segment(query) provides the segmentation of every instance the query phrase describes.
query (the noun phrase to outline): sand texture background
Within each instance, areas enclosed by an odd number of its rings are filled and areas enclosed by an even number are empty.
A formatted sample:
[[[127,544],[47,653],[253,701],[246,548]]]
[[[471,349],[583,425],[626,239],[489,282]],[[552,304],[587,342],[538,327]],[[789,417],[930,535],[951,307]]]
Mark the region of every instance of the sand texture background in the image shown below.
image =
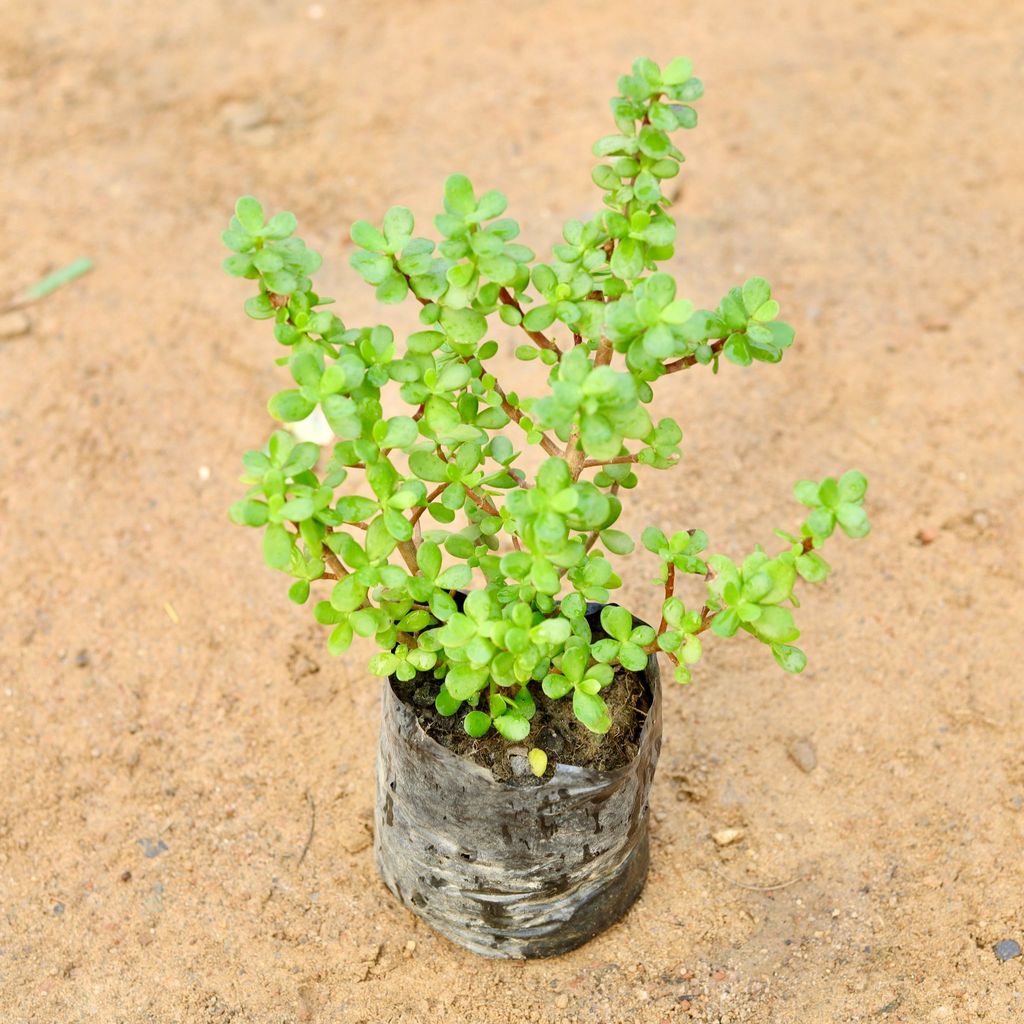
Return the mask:
[[[28,310],[29,332],[0,339],[0,1010],[9,1024],[341,1024],[676,1021],[782,1024],[1024,1020],[1024,957],[998,962],[992,944],[1024,937],[1023,461],[1024,371],[1022,258],[1024,9],[1002,0],[648,2],[396,3],[260,2],[88,3],[12,0],[0,36],[0,281],[11,291],[82,255],[97,269]],[[780,365],[671,376],[656,403],[684,424],[684,470],[644,473],[625,527],[706,528],[715,549],[737,555],[799,517],[790,484],[855,465],[870,477],[871,539],[832,544],[833,578],[798,613],[811,663],[801,678],[785,677],[756,643],[711,644],[693,686],[666,691],[666,739],[654,794],[652,872],[645,894],[621,925],[564,959],[526,964],[482,962],[433,935],[394,902],[375,877],[370,832],[379,689],[364,671],[368,645],[332,660],[308,611],[285,602],[283,578],[261,567],[256,536],[226,523],[243,452],[267,435],[266,398],[284,378],[268,328],[241,315],[245,285],[222,274],[219,233],[241,192],[296,212],[347,323],[415,324],[412,305],[382,311],[348,265],[350,222],[404,202],[426,223],[452,170],[507,192],[527,243],[544,253],[564,220],[595,208],[589,144],[608,131],[615,77],[643,52],[661,61],[686,53],[707,85],[697,132],[685,134],[677,273],[683,293],[706,305],[755,272],[771,280],[798,341]],[[659,604],[644,555],[624,595],[648,619]],[[511,386],[528,390],[538,367],[500,356]],[[723,828],[742,829],[742,840],[720,849],[710,837]]]

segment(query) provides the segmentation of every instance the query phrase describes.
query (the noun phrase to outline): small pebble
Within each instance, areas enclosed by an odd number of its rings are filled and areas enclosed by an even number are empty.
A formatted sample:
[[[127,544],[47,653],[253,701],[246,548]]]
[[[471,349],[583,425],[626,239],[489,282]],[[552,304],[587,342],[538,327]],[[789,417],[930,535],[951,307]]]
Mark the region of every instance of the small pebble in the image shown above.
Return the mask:
[[[65,909],[65,905],[59,902],[54,905],[53,910],[54,915],[62,915]],[[1019,952],[1019,946],[1018,948],[1018,954]]]
[[[817,766],[816,748],[812,741],[806,738],[800,738],[793,741],[786,750],[790,758],[804,773],[811,773]]]
[[[508,759],[512,773],[517,777],[523,777],[530,774],[530,765],[527,757],[520,755],[511,755]]]
[[[557,1009],[566,1009],[569,1004],[569,995],[564,993],[559,995],[555,1003]]]
[[[126,870],[121,873],[120,877],[120,881],[124,883],[131,881],[132,877],[132,873],[130,870]]]
[[[19,309],[0,315],[0,338],[14,338],[26,335],[31,332],[31,322],[27,314]]]
[[[995,944],[993,948],[995,955],[1000,962],[1005,962],[1021,956],[1022,950],[1021,946],[1016,940],[1010,939],[1004,939]]]
[[[75,665],[80,668],[88,667],[91,661],[91,657],[87,649],[80,649],[75,657]]]
[[[734,844],[742,840],[745,834],[744,829],[734,828],[725,828],[712,834],[712,838],[716,845],[724,847]]]
[[[929,528],[922,528],[917,531],[915,537],[916,541],[922,546],[927,546],[934,542],[938,537],[937,531]]]
[[[720,970],[717,970],[712,975],[712,979],[717,982],[723,981],[726,977],[726,973]]]

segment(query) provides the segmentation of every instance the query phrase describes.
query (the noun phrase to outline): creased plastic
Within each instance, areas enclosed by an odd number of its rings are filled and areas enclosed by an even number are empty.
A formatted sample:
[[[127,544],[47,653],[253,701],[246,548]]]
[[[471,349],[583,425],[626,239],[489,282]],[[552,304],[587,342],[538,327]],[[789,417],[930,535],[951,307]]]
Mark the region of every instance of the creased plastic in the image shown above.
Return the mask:
[[[447,750],[422,731],[414,712],[397,697],[389,681],[384,682],[377,776],[375,855],[381,877],[394,896],[441,934],[475,953],[492,958],[538,958],[561,954],[579,946],[620,919],[640,894],[649,867],[648,799],[661,745],[661,692],[657,658],[651,655],[645,675],[652,701],[632,763],[608,772],[560,764],[539,786],[517,786],[496,780],[488,770]]]

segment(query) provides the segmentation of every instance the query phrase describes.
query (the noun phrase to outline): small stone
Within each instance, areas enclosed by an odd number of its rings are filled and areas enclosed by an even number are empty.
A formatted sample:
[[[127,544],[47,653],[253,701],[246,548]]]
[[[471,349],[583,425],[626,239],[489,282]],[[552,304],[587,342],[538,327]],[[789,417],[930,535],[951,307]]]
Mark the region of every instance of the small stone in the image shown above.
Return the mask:
[[[0,338],[15,338],[24,336],[30,333],[32,324],[26,312],[19,310],[15,310],[0,315]]]
[[[565,750],[565,739],[557,730],[550,726],[546,726],[538,735],[535,745],[549,754],[549,758],[556,759]]]
[[[712,975],[712,980],[719,982],[724,981],[726,977],[726,973],[720,970],[717,970]]]
[[[528,757],[520,755],[512,755],[508,757],[510,769],[515,777],[524,777],[530,773],[530,766]]]
[[[801,771],[809,774],[817,767],[816,747],[809,738],[799,738],[790,743],[787,749],[788,755]]]
[[[991,520],[989,514],[984,510],[976,510],[973,514],[972,518],[973,522],[978,528],[983,530],[988,528],[991,524]]]
[[[993,950],[997,958],[1001,962],[1005,962],[1015,958],[1021,956],[1022,950],[1021,946],[1016,940],[1010,939],[1005,939],[998,942],[994,945]]]
[[[80,649],[75,657],[75,663],[76,667],[83,668],[88,667],[91,661],[91,657],[87,649]]]
[[[919,545],[926,546],[934,542],[938,537],[938,532],[930,528],[920,528],[914,536]]]
[[[736,843],[743,839],[745,832],[743,829],[735,828],[724,828],[712,834],[712,838],[716,845],[723,847],[731,845]]]
[[[269,122],[269,115],[264,105],[256,100],[251,101],[233,101],[226,104],[221,111],[224,125],[229,135],[237,141],[256,146],[270,145],[275,141],[277,133],[274,125]]]
[[[412,699],[414,706],[425,708],[434,706],[437,695],[434,686],[430,683],[425,683],[414,691]]]
[[[691,1009],[691,1000],[684,998],[680,999],[678,1004],[680,1009],[685,1012]]]
[[[555,1002],[556,1008],[564,1010],[569,1006],[569,998],[568,994],[564,993],[559,995]]]
[[[132,873],[130,870],[126,870],[121,873],[120,877],[120,881],[124,883],[131,881],[132,877]]]

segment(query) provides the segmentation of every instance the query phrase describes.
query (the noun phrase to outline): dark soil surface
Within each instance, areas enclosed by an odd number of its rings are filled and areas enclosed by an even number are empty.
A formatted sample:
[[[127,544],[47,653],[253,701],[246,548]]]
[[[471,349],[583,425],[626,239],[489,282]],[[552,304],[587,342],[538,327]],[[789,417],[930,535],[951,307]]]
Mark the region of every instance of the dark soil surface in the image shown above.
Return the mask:
[[[392,680],[393,689],[402,701],[413,709],[424,731],[437,742],[457,754],[491,770],[496,779],[516,785],[537,785],[541,781],[528,769],[527,752],[537,746],[549,756],[545,777],[549,779],[557,763],[581,766],[606,771],[625,766],[635,757],[641,732],[650,704],[650,695],[642,674],[619,667],[611,684],[602,693],[612,719],[612,726],[607,734],[597,735],[581,724],[573,714],[571,697],[555,700],[548,698],[538,687],[531,689],[537,707],[529,735],[519,743],[511,743],[493,729],[478,739],[466,733],[462,724],[465,714],[462,710],[454,716],[442,716],[433,705],[442,681],[426,672],[409,681]]]

